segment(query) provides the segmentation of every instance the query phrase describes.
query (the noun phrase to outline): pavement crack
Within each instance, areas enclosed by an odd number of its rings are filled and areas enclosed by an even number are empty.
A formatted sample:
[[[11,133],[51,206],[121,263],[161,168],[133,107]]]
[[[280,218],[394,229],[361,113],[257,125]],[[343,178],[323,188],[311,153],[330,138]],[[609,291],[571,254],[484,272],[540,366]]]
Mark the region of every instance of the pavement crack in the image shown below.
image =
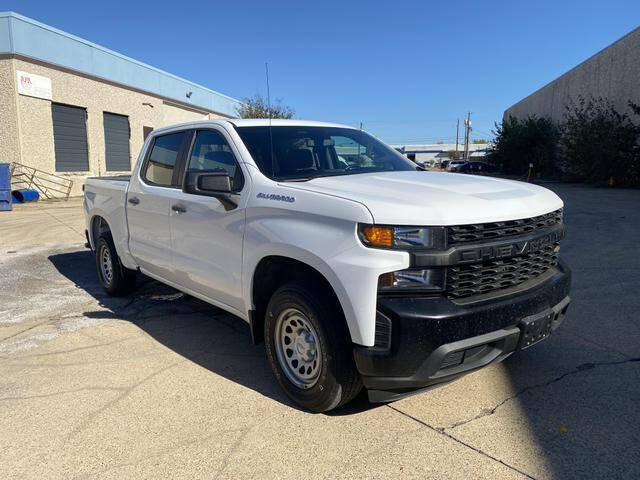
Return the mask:
[[[481,455],[508,468],[513,471],[518,473],[531,480],[536,480],[536,478],[529,474],[487,453],[482,450],[471,445],[457,438],[445,431],[445,428],[439,427],[435,427],[407,413],[406,413],[391,405],[385,405],[389,408],[437,433],[446,437],[463,446],[468,448]]]
[[[34,395],[18,397],[6,397],[0,398],[0,402],[3,401],[7,401],[16,400],[14,401],[48,398],[61,395],[77,393],[87,391],[120,391],[125,390],[125,388],[115,387],[84,387],[79,389],[67,390],[39,395]]]
[[[1,339],[0,338],[0,343],[20,335],[21,334],[31,330],[49,322],[51,321],[48,318],[31,326],[25,329],[13,334]]]
[[[99,343],[82,347],[79,347],[66,350],[60,350],[51,352],[34,354],[19,355],[14,357],[17,360],[21,360],[31,358],[36,358],[47,357],[64,354],[68,354],[107,346],[111,346],[120,343],[125,342],[131,339],[138,338],[141,336],[137,334],[109,342]]]
[[[156,371],[147,376],[137,383],[129,387],[122,389],[120,394],[116,397],[108,402],[98,409],[90,414],[76,426],[72,429],[66,437],[64,444],[66,445],[71,439],[88,427],[91,422],[101,414],[114,406],[129,396],[139,387],[148,381],[183,362],[184,360],[175,362]]]
[[[274,414],[268,416],[259,421],[240,430],[242,432],[237,439],[233,442],[224,458],[221,466],[215,474],[215,478],[219,478],[221,474],[225,471],[228,466],[231,459],[240,448],[244,441],[251,431],[260,426],[264,424],[269,420],[278,415],[274,413]]]
[[[83,233],[78,231],[77,229],[61,220],[61,219],[54,215],[47,209],[42,209],[43,212],[48,215],[55,220],[65,227],[68,228],[82,237],[84,237]]]
[[[493,407],[484,409],[474,417],[456,422],[447,427],[443,427],[443,430],[451,430],[475,421],[482,418],[492,415],[501,407],[505,404],[532,390],[546,387],[561,381],[567,377],[575,375],[584,371],[591,370],[600,366],[615,366],[629,363],[640,362],[640,357],[617,361],[590,363],[586,363],[579,365],[572,370],[564,373],[546,382],[525,387],[514,394],[506,398]]]
[[[219,437],[221,435],[245,431],[246,427],[242,428],[219,430],[204,436],[199,436],[165,446],[167,447],[156,450],[145,455],[140,456],[127,462],[117,463],[103,470],[83,473],[73,477],[73,480],[79,480],[93,477],[100,478],[105,474],[121,468],[135,466],[148,461],[159,458],[169,453],[173,453],[179,449],[185,447],[198,444],[203,444],[213,438]]]

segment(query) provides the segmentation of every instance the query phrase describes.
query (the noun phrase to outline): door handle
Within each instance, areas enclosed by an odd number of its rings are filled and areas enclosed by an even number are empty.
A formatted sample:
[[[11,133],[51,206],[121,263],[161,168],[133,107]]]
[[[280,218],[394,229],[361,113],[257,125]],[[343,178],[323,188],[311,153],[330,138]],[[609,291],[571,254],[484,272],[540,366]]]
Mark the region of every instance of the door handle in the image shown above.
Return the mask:
[[[176,205],[172,205],[171,209],[175,212],[178,213],[184,213],[187,211],[185,207],[179,204],[174,204]]]
[[[140,203],[140,200],[136,197],[132,197],[128,199],[128,202],[131,204],[136,205]]]

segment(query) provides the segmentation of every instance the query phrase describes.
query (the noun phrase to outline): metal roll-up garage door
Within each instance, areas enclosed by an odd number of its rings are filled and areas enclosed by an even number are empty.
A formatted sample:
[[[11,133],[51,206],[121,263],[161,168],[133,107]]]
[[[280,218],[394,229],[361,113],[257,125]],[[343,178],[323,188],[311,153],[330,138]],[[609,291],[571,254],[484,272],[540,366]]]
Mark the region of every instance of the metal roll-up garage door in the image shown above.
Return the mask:
[[[52,114],[56,171],[62,172],[81,171],[89,171],[86,123],[86,110],[82,108],[52,103]]]
[[[130,171],[130,151],[129,146],[130,136],[129,121],[127,116],[104,112],[103,116],[103,120],[105,140],[105,149],[106,171]]]

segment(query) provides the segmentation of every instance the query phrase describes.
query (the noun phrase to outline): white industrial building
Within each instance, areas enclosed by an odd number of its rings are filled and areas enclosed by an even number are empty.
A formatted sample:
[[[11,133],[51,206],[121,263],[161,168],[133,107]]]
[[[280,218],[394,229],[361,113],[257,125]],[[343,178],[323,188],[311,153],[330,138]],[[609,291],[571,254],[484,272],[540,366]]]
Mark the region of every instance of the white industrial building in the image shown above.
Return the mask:
[[[394,145],[393,147],[418,164],[431,163],[439,164],[444,160],[450,160],[447,152],[456,150],[456,144],[443,144],[413,145]],[[491,149],[491,144],[469,144],[470,158],[479,159],[484,158]],[[464,144],[458,144],[457,149],[460,153],[464,151]]]
[[[14,188],[36,188],[43,196],[79,195],[86,176],[128,174],[146,136],[153,129],[175,123],[205,119],[235,117],[239,101],[192,82],[13,12],[0,14],[0,163],[11,163],[14,168]]]

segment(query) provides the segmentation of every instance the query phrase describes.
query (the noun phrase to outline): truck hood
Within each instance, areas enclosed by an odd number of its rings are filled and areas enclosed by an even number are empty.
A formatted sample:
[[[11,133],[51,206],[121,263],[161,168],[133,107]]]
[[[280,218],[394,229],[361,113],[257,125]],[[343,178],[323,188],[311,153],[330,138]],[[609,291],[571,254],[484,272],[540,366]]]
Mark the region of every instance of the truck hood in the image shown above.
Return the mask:
[[[385,172],[316,178],[304,183],[287,183],[288,187],[336,196],[362,203],[369,209],[376,224],[413,225],[453,225],[521,219],[539,215],[561,208],[564,204],[556,194],[545,188],[527,183],[481,176],[425,171],[405,171],[401,172]]]

